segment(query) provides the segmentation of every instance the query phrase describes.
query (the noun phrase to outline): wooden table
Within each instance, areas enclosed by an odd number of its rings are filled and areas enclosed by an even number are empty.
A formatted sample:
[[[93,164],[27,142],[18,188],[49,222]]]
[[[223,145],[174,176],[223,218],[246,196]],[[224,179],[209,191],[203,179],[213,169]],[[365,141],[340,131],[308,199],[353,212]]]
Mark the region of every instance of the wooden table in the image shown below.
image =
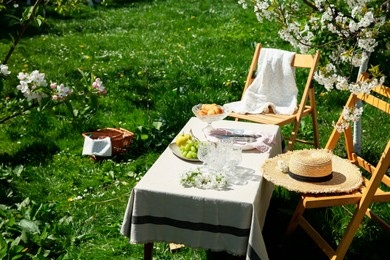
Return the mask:
[[[225,251],[237,256],[246,255],[246,259],[269,259],[262,234],[262,230],[274,186],[260,176],[259,168],[263,161],[282,152],[281,144],[282,137],[278,126],[223,120],[213,123],[214,128],[233,128],[248,129],[256,132],[274,134],[274,141],[268,153],[260,153],[257,149],[244,151],[241,166],[252,170],[252,176],[242,176],[249,179],[245,185],[231,185],[223,190],[207,190],[190,187],[183,187],[180,183],[180,176],[185,171],[198,166],[202,163],[185,161],[175,156],[169,148],[165,150],[137,185],[132,189],[122,225],[121,233],[130,238],[130,243],[145,244],[145,258],[151,258],[152,242],[172,242],[185,245],[194,248],[202,248],[217,251]],[[205,138],[202,132],[205,123],[194,117],[189,120],[180,133],[192,131],[200,140]]]

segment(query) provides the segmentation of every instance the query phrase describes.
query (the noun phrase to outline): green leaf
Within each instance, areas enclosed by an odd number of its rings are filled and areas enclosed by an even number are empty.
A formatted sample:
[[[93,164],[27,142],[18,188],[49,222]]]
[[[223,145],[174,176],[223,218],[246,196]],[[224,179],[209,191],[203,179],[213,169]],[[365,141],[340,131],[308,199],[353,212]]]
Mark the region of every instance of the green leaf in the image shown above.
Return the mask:
[[[22,21],[27,21],[33,14],[33,6],[29,6],[31,7],[27,7],[24,11],[22,17]]]
[[[33,221],[25,219],[23,219],[19,222],[19,226],[24,230],[25,230],[30,233],[40,233],[40,231],[38,225]]]
[[[23,165],[19,165],[17,166],[13,169],[13,173],[18,177],[20,176],[24,169]]]
[[[38,218],[38,212],[39,214],[42,208],[43,204],[40,204],[40,205],[33,215],[30,219],[33,220],[37,220]],[[45,211],[44,209],[43,211]]]
[[[157,130],[160,130],[163,124],[163,123],[159,121],[155,121],[154,120],[153,125]]]
[[[21,238],[20,237],[16,237],[15,240],[13,240],[11,244],[11,248],[13,248],[17,246],[21,240]]]
[[[18,254],[16,255],[11,258],[13,260],[18,259],[24,256],[22,255],[24,254]]]
[[[23,208],[26,208],[30,203],[30,199],[27,197],[26,199],[21,202],[22,203],[17,204],[17,208],[20,212]]]
[[[22,230],[21,233],[20,238],[23,242],[27,244],[29,239],[28,238],[27,232],[24,230]]]
[[[383,73],[380,69],[379,65],[375,65],[377,66],[370,66],[372,67],[368,69],[368,70],[374,78],[380,77],[385,75]]]
[[[0,259],[3,259],[7,254],[8,246],[6,240],[2,237],[4,236],[0,236]]]
[[[15,218],[14,217],[10,217],[12,218],[9,218],[7,225],[8,227],[12,227],[13,226],[15,222]]]
[[[35,21],[36,22],[38,27],[40,27],[45,20],[44,17],[41,16],[41,15],[37,15],[39,16],[36,16]]]
[[[59,221],[60,224],[68,225],[69,224],[72,222],[73,222],[73,217],[71,216],[66,216],[62,217]]]

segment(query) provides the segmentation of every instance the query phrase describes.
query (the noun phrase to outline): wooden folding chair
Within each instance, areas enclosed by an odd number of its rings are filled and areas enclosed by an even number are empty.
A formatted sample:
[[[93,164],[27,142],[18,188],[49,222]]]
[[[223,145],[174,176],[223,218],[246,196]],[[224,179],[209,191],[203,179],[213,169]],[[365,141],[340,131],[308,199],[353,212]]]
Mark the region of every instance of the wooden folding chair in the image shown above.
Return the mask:
[[[384,137],[387,144],[376,166],[374,166],[358,154],[354,153],[351,126],[344,131],[344,141],[348,159],[366,172],[368,177],[364,179],[363,186],[357,191],[350,194],[324,195],[319,195],[301,194],[301,198],[289,224],[285,235],[286,237],[292,233],[298,225],[312,238],[330,259],[343,259],[365,215],[379,223],[386,231],[390,233],[390,226],[369,208],[375,202],[390,202],[390,192],[382,189],[387,186],[387,190],[390,186],[390,179],[386,172],[388,170],[390,162],[390,142],[389,133],[384,130]],[[355,211],[336,250],[333,249],[303,216],[305,209],[329,207],[346,205],[355,204],[356,206]],[[371,94],[361,94],[357,95],[351,94],[346,104],[346,107],[355,107],[359,99],[365,105],[365,109],[369,107],[376,108],[385,116],[389,119],[390,113],[390,87],[378,86],[372,90]],[[340,139],[341,133],[334,129],[326,146],[327,149],[334,150]],[[374,122],[378,118],[369,118]],[[341,122],[343,115],[341,115],[338,122]],[[383,129],[388,129],[382,125]],[[365,117],[363,113],[362,119]],[[372,123],[371,127],[375,127]],[[381,182],[383,186],[381,190]]]
[[[301,98],[298,109],[293,115],[284,115],[272,113],[250,114],[229,113],[229,117],[233,117],[237,120],[241,119],[256,122],[258,123],[271,124],[282,126],[293,124],[293,129],[289,138],[285,136],[288,141],[288,150],[292,150],[294,146],[295,142],[299,142],[314,145],[314,147],[319,148],[318,126],[317,124],[314,86],[312,81],[320,55],[321,54],[317,51],[315,55],[296,54],[292,62],[291,66],[295,68],[301,68],[308,69],[309,71],[304,89],[301,93]],[[297,135],[302,118],[307,116],[310,115],[312,119],[313,135],[313,140],[309,140],[297,139]],[[247,89],[252,83],[256,76],[256,69],[262,46],[261,44],[257,44],[247,78],[242,97]]]

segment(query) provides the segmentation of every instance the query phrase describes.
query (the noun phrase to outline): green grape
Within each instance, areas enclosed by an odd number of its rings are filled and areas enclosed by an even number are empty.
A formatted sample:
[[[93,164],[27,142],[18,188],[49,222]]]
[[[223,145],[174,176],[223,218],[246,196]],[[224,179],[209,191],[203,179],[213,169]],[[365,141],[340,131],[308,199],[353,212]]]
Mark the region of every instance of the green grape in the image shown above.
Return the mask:
[[[198,141],[196,140],[187,140],[185,144],[180,147],[179,146],[182,155],[183,157],[191,159],[196,159],[197,157],[198,145]]]
[[[190,150],[187,154],[187,157],[191,159],[195,159],[196,157],[196,156],[195,152],[191,151]]]
[[[190,151],[192,146],[191,144],[186,144],[185,147],[185,151]]]

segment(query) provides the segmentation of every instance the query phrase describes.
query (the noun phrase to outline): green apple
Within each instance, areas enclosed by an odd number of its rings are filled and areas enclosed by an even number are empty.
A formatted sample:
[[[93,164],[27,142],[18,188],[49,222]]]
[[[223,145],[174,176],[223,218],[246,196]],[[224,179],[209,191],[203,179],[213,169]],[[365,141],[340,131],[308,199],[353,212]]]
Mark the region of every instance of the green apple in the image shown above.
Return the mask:
[[[176,145],[179,147],[184,146],[187,142],[188,140],[192,140],[192,136],[189,134],[180,134],[176,139]]]

